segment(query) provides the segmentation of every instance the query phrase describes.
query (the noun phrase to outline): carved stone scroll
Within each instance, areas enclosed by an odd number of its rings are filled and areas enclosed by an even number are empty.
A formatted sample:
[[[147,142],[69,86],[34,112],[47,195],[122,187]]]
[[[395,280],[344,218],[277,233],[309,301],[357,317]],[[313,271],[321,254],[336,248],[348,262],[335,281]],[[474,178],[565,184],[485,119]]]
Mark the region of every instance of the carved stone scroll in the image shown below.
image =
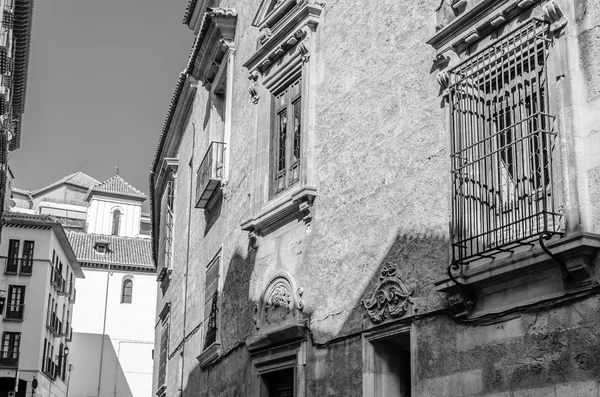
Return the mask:
[[[409,291],[405,284],[398,276],[396,267],[390,263],[386,263],[383,268],[377,284],[370,298],[362,301],[363,304],[371,321],[376,324],[383,322],[387,317],[396,318],[402,317],[406,313],[409,304],[413,304],[412,291]]]

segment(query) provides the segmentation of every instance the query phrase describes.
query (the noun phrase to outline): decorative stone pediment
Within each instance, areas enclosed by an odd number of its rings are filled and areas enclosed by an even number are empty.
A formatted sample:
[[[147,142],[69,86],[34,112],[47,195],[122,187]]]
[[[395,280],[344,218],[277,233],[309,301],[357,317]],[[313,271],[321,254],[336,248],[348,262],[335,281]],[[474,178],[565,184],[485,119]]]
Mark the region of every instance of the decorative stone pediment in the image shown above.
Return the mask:
[[[191,75],[203,84],[204,87],[210,90],[214,81],[217,76],[222,63],[228,52],[233,50],[237,20],[237,13],[235,9],[227,8],[209,8],[205,14],[197,37],[192,52],[190,60],[193,64]]]
[[[371,297],[362,301],[368,315],[372,322],[377,324],[382,322],[389,316],[392,318],[400,318],[406,314],[409,304],[413,304],[413,300],[411,296],[413,291],[408,289],[404,283],[397,274],[397,268],[390,263],[386,263],[383,268],[380,275],[379,280],[372,293]]]
[[[322,5],[314,0],[263,0],[252,24],[259,28],[257,50],[244,65],[252,74],[255,70],[261,74],[285,54],[296,49],[301,52],[307,62],[309,54],[309,46],[301,42],[309,39],[317,27],[322,9]]]
[[[304,304],[301,298],[303,294],[302,288],[298,288],[292,276],[287,272],[282,271],[277,273],[270,281],[262,294],[258,304],[255,305],[253,322],[256,331],[260,333],[267,333],[302,321],[303,315]]]

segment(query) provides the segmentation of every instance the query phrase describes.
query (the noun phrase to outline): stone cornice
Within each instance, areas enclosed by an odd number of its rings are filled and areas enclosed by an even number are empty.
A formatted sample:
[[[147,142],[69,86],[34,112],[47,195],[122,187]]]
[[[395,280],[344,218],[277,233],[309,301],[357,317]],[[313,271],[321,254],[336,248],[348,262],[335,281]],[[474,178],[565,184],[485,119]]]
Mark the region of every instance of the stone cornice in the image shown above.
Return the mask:
[[[261,24],[261,33],[259,37],[260,47],[243,65],[252,73],[255,69],[261,73],[290,49],[305,37],[310,32],[315,30],[319,22],[320,15],[322,11],[322,7],[317,4],[305,3],[293,8],[279,20],[277,24],[271,27],[268,23],[270,19]]]

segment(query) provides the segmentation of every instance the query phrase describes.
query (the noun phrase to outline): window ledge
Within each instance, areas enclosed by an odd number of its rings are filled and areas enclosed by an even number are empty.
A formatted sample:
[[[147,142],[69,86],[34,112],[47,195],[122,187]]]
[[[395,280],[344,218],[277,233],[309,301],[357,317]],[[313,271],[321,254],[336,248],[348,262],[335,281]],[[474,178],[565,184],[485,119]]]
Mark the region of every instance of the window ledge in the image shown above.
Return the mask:
[[[294,324],[279,328],[268,333],[256,335],[246,341],[247,348],[251,353],[275,346],[295,341],[308,339],[308,333],[309,331],[305,323],[301,323],[297,324]]]
[[[23,319],[13,319],[4,317],[3,320],[3,321],[8,322],[23,322]]]
[[[577,234],[549,241],[546,246],[553,255],[564,263],[564,267],[543,251],[539,245],[524,251],[512,254],[481,264],[464,266],[462,274],[455,276],[456,280],[468,288],[477,302],[475,311],[479,314],[496,310],[500,307],[504,309],[525,303],[530,303],[566,294],[567,290],[578,289],[594,282],[593,258],[600,252],[600,235],[588,233],[577,233]],[[436,290],[456,297],[464,291],[450,279],[447,278],[436,283]],[[465,313],[461,308],[461,314]]]
[[[258,232],[262,232],[275,224],[291,215],[301,211],[301,203],[313,200],[316,195],[317,189],[312,187],[302,186],[298,186],[283,193],[281,196],[274,199],[264,206],[257,216],[246,220],[241,225],[242,230]]]
[[[218,342],[214,342],[200,354],[197,358],[200,364],[200,368],[205,368],[213,363],[220,357],[221,351],[221,344]]]

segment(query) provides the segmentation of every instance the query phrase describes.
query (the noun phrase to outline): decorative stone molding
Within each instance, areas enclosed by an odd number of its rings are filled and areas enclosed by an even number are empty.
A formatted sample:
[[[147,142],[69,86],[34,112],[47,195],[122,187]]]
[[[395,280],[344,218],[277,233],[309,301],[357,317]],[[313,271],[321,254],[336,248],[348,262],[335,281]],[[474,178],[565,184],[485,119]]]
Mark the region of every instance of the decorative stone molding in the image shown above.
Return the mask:
[[[252,82],[248,90],[251,96],[253,104],[257,104],[260,98],[259,94],[258,93],[258,87],[257,80],[259,76],[258,72],[254,71],[250,73],[249,72],[248,79],[252,81]]]
[[[227,59],[227,55],[233,50],[236,30],[237,18],[237,10],[229,8],[209,8],[205,15],[200,30],[192,51],[190,61],[193,65],[192,72],[192,76],[202,83],[205,88],[210,91],[223,61]]]
[[[562,28],[567,24],[567,20],[562,12],[558,6],[555,0],[550,0],[543,6],[543,10],[545,19],[551,23],[550,28],[552,32],[555,32]]]
[[[288,272],[283,271],[276,274],[271,280],[263,292],[259,301],[254,308],[254,314],[253,323],[256,330],[262,333],[268,332],[283,326],[295,324],[302,320],[302,312],[304,308],[304,303],[301,299],[303,293],[303,289],[297,287],[293,278]]]
[[[386,319],[388,315],[392,318],[399,318],[405,315],[409,305],[414,303],[412,296],[413,291],[408,289],[404,283],[397,274],[397,268],[390,263],[386,263],[381,271],[379,280],[370,298],[362,301],[369,317],[373,323],[377,324],[382,322]]]

